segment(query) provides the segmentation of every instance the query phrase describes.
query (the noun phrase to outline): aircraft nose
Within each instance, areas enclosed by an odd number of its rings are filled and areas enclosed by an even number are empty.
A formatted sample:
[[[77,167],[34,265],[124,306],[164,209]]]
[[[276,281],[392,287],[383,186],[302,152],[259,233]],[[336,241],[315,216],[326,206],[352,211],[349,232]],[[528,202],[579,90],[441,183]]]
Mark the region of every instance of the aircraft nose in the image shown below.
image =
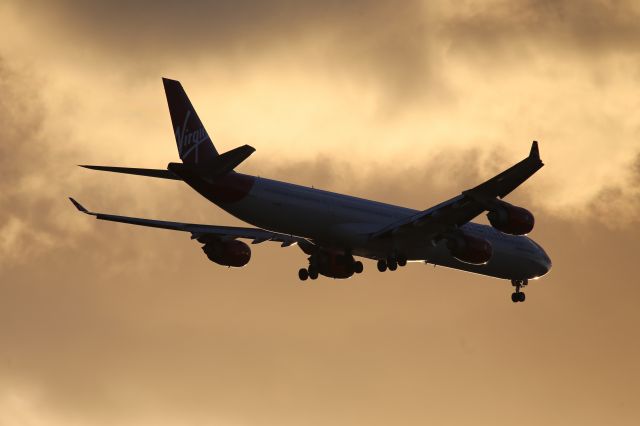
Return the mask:
[[[541,252],[539,257],[536,261],[536,268],[537,276],[540,277],[546,274],[551,270],[552,264],[551,260],[545,252],[541,248]]]
[[[540,277],[546,274],[551,270],[552,264],[551,260],[545,251],[541,246],[531,239],[528,239],[534,247],[535,256],[532,256],[530,266],[535,278]]]

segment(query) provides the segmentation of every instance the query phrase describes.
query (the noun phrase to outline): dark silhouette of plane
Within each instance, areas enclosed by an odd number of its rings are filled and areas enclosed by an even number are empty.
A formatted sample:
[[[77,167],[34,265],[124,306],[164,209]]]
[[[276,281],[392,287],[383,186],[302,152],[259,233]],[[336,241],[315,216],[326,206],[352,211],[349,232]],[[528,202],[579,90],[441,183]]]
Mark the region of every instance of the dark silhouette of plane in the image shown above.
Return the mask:
[[[437,205],[421,211],[240,173],[234,170],[256,150],[246,145],[219,154],[179,81],[163,79],[164,86],[181,162],[170,162],[165,170],[102,166],[81,166],[91,169],[182,181],[224,210],[255,227],[232,227],[163,221],[90,212],[72,198],[73,204],[82,212],[104,220],[187,232],[202,245],[202,249],[210,260],[223,266],[242,267],[250,261],[251,249],[243,240],[256,244],[268,241],[277,242],[283,247],[297,244],[308,257],[308,266],[298,270],[299,280],[316,279],[320,275],[335,278],[347,278],[363,272],[363,264],[357,257],[376,260],[379,272],[394,271],[410,262],[424,262],[509,280],[515,288],[511,298],[513,302],[524,302],[525,294],[520,290],[531,280],[542,276],[550,270],[551,262],[542,247],[526,236],[534,228],[534,216],[527,210],[501,200],[542,167],[537,142],[533,142],[529,155],[520,162],[485,182]],[[470,222],[485,211],[491,226]]]

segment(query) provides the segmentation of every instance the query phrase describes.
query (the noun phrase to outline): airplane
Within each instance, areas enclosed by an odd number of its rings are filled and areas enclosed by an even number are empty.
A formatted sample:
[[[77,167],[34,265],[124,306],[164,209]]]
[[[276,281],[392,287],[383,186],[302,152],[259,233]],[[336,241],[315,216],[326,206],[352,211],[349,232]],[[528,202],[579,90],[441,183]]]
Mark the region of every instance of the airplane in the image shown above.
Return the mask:
[[[303,281],[317,279],[319,275],[337,279],[346,279],[363,272],[363,264],[357,257],[375,260],[379,272],[393,271],[412,262],[421,262],[509,280],[514,288],[511,299],[514,303],[526,301],[523,289],[530,280],[542,277],[552,268],[551,260],[540,245],[526,235],[534,228],[534,215],[526,209],[508,203],[502,199],[543,167],[537,141],[533,142],[527,157],[494,177],[443,202],[422,211],[240,173],[234,170],[256,150],[247,144],[220,154],[217,150],[179,81],[162,78],[179,155],[181,162],[170,162],[166,169],[155,169],[86,165],[80,166],[89,169],[183,181],[208,200],[253,227],[233,227],[164,221],[91,212],[71,197],[72,202],[79,211],[102,220],[187,232],[198,242],[208,259],[217,264],[229,267],[242,267],[251,260],[251,248],[243,240],[256,244],[269,241],[280,243],[282,247],[297,245],[308,257],[308,266],[299,269],[298,278]],[[470,222],[485,211],[490,225]]]

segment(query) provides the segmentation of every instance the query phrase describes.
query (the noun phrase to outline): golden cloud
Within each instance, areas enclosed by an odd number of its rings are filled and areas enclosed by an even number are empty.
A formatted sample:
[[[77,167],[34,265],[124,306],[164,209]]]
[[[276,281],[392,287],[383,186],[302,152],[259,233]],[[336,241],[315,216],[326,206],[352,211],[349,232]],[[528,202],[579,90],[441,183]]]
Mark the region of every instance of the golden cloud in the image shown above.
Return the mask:
[[[0,317],[0,424],[386,424],[632,424],[639,417],[635,396],[640,381],[636,366],[640,348],[632,337],[638,315],[634,297],[638,242],[639,134],[636,88],[639,75],[637,9],[633,2],[402,2],[279,2],[6,2],[0,5],[0,22],[6,35],[0,42]],[[65,197],[73,195],[92,209],[130,215],[218,224],[238,223],[179,183],[92,172],[74,166],[87,163],[160,168],[177,158],[160,80],[162,74],[181,79],[221,151],[247,142],[258,148],[242,171],[424,209],[506,168],[527,154],[531,139],[540,139],[544,168],[508,199],[533,209],[538,223],[532,236],[548,250],[555,264],[549,276],[530,284],[527,303],[515,308],[508,300],[510,285],[482,277],[414,264],[393,274],[378,274],[368,261],[361,279],[300,285],[295,274],[306,258],[296,247],[255,246],[252,262],[243,270],[227,270],[209,262],[188,235],[96,221],[76,212]]]

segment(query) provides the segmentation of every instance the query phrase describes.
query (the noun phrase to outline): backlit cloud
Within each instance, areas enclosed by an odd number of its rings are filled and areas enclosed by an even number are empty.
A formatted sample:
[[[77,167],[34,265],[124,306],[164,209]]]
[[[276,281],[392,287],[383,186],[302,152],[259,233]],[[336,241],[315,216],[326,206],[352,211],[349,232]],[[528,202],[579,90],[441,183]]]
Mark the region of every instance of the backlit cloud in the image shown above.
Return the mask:
[[[578,424],[635,424],[639,415],[637,402],[639,345],[632,337],[639,318],[635,299],[640,207],[639,98],[635,95],[640,75],[638,5],[629,1],[404,1],[164,1],[37,1],[0,3],[0,271],[0,425],[160,425],[191,424],[269,425]],[[365,261],[365,274],[345,282],[326,279],[301,285],[295,274],[307,258],[296,246],[283,249],[267,242],[253,246],[252,261],[240,271],[211,264],[188,234],[102,222],[77,212],[66,198],[73,195],[90,209],[127,215],[225,225],[241,223],[178,182],[96,172],[75,167],[83,163],[161,168],[177,157],[160,77],[180,78],[221,152],[248,142],[258,150],[240,169],[249,173],[422,209],[487,179],[526,156],[532,139],[539,139],[545,167],[507,199],[531,209],[537,217],[532,237],[547,249],[555,265],[549,275],[529,285],[526,304],[511,305],[509,283],[419,264],[379,275],[373,262]]]

